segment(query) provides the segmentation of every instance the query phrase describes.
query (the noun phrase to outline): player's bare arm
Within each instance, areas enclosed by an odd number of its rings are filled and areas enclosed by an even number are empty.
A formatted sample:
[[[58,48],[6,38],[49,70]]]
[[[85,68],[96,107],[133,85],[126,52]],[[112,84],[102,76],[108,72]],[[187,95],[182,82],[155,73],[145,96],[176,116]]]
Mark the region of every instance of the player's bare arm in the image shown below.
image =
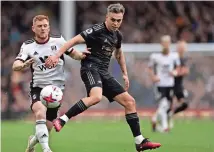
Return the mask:
[[[180,71],[180,75],[183,76],[185,76],[189,74],[189,68],[185,66],[182,66]]]
[[[61,55],[63,54],[72,47],[78,44],[84,43],[85,41],[81,35],[78,35],[76,36],[63,45],[60,49],[56,54],[55,56],[49,56],[47,60],[46,58],[45,65],[49,67],[50,66],[56,65],[58,62]],[[79,51],[74,51],[74,53],[71,53],[70,56],[75,59],[82,59],[84,58],[86,53],[76,53]]]
[[[120,47],[119,49],[118,49],[114,52],[116,60],[118,61],[118,63],[120,66],[122,73],[125,84],[125,90],[128,90],[129,86],[129,82],[127,70],[126,65],[124,53],[122,51]]]
[[[148,67],[148,70],[149,76],[151,79],[153,83],[159,82],[160,80],[160,78],[156,75],[155,74],[152,68],[150,67]]]
[[[22,69],[29,67],[33,62],[34,64],[34,62],[33,58],[30,59],[24,62],[20,60],[16,60],[13,64],[12,69],[15,71],[19,71],[24,70]]]

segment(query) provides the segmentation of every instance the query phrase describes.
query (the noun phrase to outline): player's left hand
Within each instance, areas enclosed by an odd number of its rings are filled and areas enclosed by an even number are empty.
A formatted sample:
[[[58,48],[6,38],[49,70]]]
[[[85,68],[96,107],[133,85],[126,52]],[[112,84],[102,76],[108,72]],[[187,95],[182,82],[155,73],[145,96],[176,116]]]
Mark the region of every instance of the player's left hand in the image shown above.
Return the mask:
[[[81,59],[83,59],[92,53],[90,52],[91,48],[86,48],[88,49],[82,52],[82,56]]]
[[[49,56],[45,61],[45,66],[48,67],[54,67],[58,64],[59,60],[60,59],[56,56]]]
[[[129,80],[128,76],[124,75],[123,74],[123,78],[125,83],[125,90],[127,91],[129,88]]]
[[[174,77],[178,76],[178,74],[177,70],[172,70],[174,71],[169,72],[170,75]]]

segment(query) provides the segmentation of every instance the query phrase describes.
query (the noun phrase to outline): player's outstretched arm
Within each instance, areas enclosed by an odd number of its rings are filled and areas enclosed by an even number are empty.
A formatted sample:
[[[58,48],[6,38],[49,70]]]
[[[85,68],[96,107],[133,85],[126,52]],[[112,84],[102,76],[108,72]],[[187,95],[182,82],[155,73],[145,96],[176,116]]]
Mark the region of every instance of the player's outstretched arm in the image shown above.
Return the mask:
[[[56,66],[59,60],[60,56],[62,56],[62,54],[63,54],[67,51],[72,50],[74,49],[69,49],[76,45],[82,43],[86,42],[85,41],[81,35],[79,34],[68,41],[62,46],[56,54],[57,55],[51,56],[50,56],[46,59],[45,64],[46,67],[53,66],[53,65]],[[67,54],[71,54],[73,52],[67,52],[69,53],[65,53]]]
[[[88,55],[92,53],[88,50],[91,48],[87,49],[86,51],[81,52],[74,49],[72,51],[69,55],[71,57],[76,60],[82,60],[83,59]]]
[[[16,60],[13,64],[12,69],[15,71],[20,71],[27,67],[28,67],[34,62],[33,58],[30,59],[24,62],[20,60]]]
[[[56,54],[56,55],[59,59],[62,54],[63,54],[72,47],[78,44],[84,43],[85,41],[81,35],[80,34],[74,37],[68,41],[66,41],[68,42],[64,44]]]
[[[118,62],[118,63],[120,66],[122,73],[125,84],[125,90],[128,90],[129,86],[129,82],[127,70],[125,59],[124,53],[122,51],[120,47],[119,49],[117,49],[114,53],[115,57]]]

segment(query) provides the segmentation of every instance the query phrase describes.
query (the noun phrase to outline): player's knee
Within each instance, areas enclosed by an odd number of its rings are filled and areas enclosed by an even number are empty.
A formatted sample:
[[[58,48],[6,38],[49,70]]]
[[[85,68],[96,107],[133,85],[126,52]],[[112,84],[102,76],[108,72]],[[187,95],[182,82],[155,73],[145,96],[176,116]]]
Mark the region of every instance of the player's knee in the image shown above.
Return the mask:
[[[35,115],[37,120],[40,119],[46,119],[46,111],[44,110],[39,110],[35,112]]]
[[[93,106],[94,105],[100,102],[102,98],[102,95],[93,95],[95,96],[91,96],[92,102]]]
[[[136,106],[135,100],[132,96],[131,98],[127,99],[125,103],[126,103],[125,106],[126,108],[131,109],[135,108]]]

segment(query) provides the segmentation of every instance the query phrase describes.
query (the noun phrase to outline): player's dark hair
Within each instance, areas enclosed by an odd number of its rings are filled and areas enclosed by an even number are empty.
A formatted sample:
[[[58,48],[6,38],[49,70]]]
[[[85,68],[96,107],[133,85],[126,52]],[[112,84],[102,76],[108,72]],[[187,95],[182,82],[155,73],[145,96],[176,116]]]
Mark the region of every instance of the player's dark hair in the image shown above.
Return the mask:
[[[114,13],[123,13],[124,14],[125,13],[125,9],[123,5],[119,3],[115,3],[117,4],[110,4],[107,9],[107,13],[111,13],[109,12]]]

